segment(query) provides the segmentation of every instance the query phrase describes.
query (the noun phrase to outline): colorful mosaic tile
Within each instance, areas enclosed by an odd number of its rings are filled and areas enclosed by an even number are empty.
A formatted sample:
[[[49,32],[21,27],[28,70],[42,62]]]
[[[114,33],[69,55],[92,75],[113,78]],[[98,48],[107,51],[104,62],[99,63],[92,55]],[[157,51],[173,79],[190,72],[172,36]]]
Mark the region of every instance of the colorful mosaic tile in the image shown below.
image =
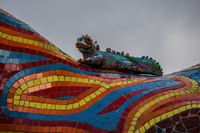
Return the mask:
[[[84,67],[78,63],[71,57],[63,52],[29,26],[8,13],[1,9],[0,12],[0,102],[0,132],[60,132],[87,133],[91,132],[96,133],[142,133],[147,132],[151,133],[156,132],[160,133],[165,132],[200,132],[200,110],[200,66],[199,64],[187,69],[171,74],[163,76],[155,76],[135,74],[113,71],[109,71]]]

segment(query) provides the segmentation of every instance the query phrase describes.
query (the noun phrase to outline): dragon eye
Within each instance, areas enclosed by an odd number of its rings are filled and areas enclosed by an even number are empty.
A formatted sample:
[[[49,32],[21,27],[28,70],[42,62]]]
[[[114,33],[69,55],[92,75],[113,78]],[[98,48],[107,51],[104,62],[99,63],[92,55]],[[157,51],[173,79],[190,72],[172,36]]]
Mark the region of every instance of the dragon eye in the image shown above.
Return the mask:
[[[91,44],[91,39],[87,38],[85,38],[85,42],[88,44]]]

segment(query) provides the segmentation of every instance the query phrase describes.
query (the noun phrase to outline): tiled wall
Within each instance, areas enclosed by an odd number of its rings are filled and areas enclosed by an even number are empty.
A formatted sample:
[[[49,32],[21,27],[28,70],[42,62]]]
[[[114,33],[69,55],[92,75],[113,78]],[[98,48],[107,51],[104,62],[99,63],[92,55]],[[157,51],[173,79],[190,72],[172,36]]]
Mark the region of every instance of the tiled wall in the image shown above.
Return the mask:
[[[200,126],[199,117],[200,99],[200,72],[200,64],[185,70],[165,76],[160,77],[156,76],[144,76],[111,71],[105,71],[86,68],[81,66],[71,57],[64,53],[29,26],[17,19],[13,16],[0,9],[0,104],[0,133],[7,131],[8,133],[19,132],[56,132],[83,133],[87,132],[100,133],[116,133],[121,132],[125,133],[142,132],[147,132],[151,133],[156,132],[200,132]]]

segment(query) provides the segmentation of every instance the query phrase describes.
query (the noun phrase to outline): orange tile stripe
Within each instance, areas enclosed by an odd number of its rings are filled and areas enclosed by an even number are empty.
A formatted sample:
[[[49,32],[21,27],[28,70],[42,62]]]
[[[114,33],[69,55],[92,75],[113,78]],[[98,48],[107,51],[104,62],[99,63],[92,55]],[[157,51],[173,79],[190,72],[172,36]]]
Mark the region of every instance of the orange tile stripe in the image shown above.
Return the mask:
[[[34,33],[34,35],[31,35],[20,32],[15,31],[5,28],[1,26],[0,27],[0,31],[4,33],[8,33],[7,34],[19,37],[31,39],[35,41],[41,42],[49,45],[54,46],[53,44],[43,37],[41,36],[37,33]],[[38,35],[36,36],[35,34],[36,34]]]
[[[1,26],[0,27],[0,31],[6,33],[10,35],[16,36],[20,36],[20,32],[13,31],[9,29],[5,28]]]
[[[78,83],[82,86],[84,86],[93,87],[87,91],[85,91],[82,95],[81,93],[78,97],[67,100],[55,100],[54,102],[50,102],[53,104],[54,103],[58,103],[55,101],[64,101],[63,105],[64,104],[67,102],[68,103],[73,103],[78,101],[77,98],[80,100],[84,99],[84,98],[93,93],[101,87],[102,87],[101,85],[88,83]],[[56,82],[58,83],[52,82],[52,87],[61,86],[74,86],[74,84],[77,84],[78,85],[76,81],[76,83],[74,82]],[[127,86],[123,84],[123,85],[114,86],[115,90],[116,90],[120,88],[122,88],[133,85],[134,84],[136,83],[129,83],[128,85],[127,83]],[[34,96],[27,96],[26,100],[31,101],[33,100],[31,99],[35,99],[33,98],[37,99],[39,98],[40,100],[40,97]],[[115,91],[112,89],[111,88],[112,91],[109,90],[111,89],[108,89],[105,93],[109,93],[108,94],[113,91]],[[137,84],[142,84],[143,82],[141,81],[139,82],[137,82]],[[149,82],[155,81],[159,81],[157,80],[150,80]],[[103,96],[105,94],[103,93],[102,93]],[[107,92],[109,91],[111,92]],[[21,99],[23,99],[22,97]],[[46,99],[48,99],[47,97]],[[25,101],[25,98],[24,99]]]
[[[35,98],[34,102],[35,101],[42,101],[47,103],[56,104],[54,103],[66,105],[68,103],[73,103],[78,101],[79,100],[83,99],[83,97],[85,97],[90,94],[91,93],[93,93],[91,92],[93,91],[89,92],[91,90],[91,89],[87,91],[90,93],[88,94],[86,91],[86,94],[82,95],[82,94],[75,98],[67,100],[56,100],[52,99],[44,98],[33,96],[28,96],[26,97],[27,101],[33,101],[33,98]],[[107,90],[103,93],[93,99],[85,104],[85,105],[82,106],[84,107],[80,107],[80,111],[84,111],[86,109],[94,103],[98,101],[104,97],[111,92],[115,90],[120,89],[120,86],[114,86],[113,88],[109,88],[109,90]],[[60,115],[66,115],[73,114],[77,113],[77,110],[79,113],[79,108],[75,109],[73,109],[65,111],[61,110],[51,110],[51,115],[55,114]],[[13,111],[17,111],[21,110],[20,111],[24,112],[28,111],[28,113],[38,113],[38,109],[32,109],[28,107],[14,106],[13,107]],[[39,114],[44,114],[49,115],[50,113],[48,109],[40,109],[39,112]],[[46,99],[45,101],[43,100]],[[34,110],[36,111],[33,111]]]
[[[27,101],[33,101],[47,103],[58,104],[62,104],[66,105],[68,102],[69,104],[72,103],[77,102],[97,90],[97,89],[102,86],[96,86],[87,91],[75,98],[67,100],[57,100],[53,99],[43,98],[35,96],[24,96],[26,95],[21,96],[21,99],[27,99]],[[49,76],[49,74],[46,73],[48,72],[43,72],[45,73],[32,74],[29,78],[26,76],[25,75],[24,79],[19,79],[17,83],[16,81],[13,85],[13,88],[10,89],[11,94],[12,93],[11,97],[13,97],[15,90],[14,88],[17,88],[22,84],[32,79],[41,78],[45,76]],[[123,84],[121,85],[112,87],[107,90],[98,96],[93,99],[83,106],[84,107],[79,110],[84,110],[90,106],[94,103],[101,99],[101,97],[104,97],[111,92],[117,89],[122,88],[127,86],[125,85]],[[78,75],[71,72],[57,70],[56,73],[56,74],[60,75],[64,74],[70,76],[70,75],[72,76],[76,75],[79,77],[87,77],[86,75],[78,74]],[[77,109],[74,109],[66,111],[61,111],[61,112],[57,110],[56,111],[58,115],[65,114],[73,113],[79,111],[78,107]],[[9,109],[14,111],[19,110],[21,110],[22,107],[18,106],[19,107],[14,106],[12,107],[11,103],[13,102],[12,99],[8,99],[10,104],[8,104]],[[149,82],[161,80],[159,79],[154,79],[148,80]],[[51,75],[55,75],[55,72],[53,71],[49,71],[50,75]],[[135,84],[135,83],[131,83],[126,85],[128,86]],[[136,84],[140,84],[144,82],[143,81],[140,81]],[[89,79],[93,79],[93,77],[92,76],[88,76]],[[111,81],[109,79],[105,79],[108,83],[109,82]],[[47,115],[50,112],[46,111],[45,111]],[[121,79],[117,79],[118,81],[122,81]],[[53,87],[56,86],[56,84],[52,85]],[[123,81],[127,80],[128,79],[123,79]],[[29,110],[29,112],[32,112],[32,110]],[[103,81],[102,77],[98,79],[102,79]],[[40,112],[43,114],[43,111]],[[146,77],[145,79],[142,80],[146,80]],[[26,109],[23,110],[27,111]],[[95,79],[97,79],[96,76]],[[58,81],[57,86],[59,82]],[[131,79],[133,78],[128,78]],[[136,77],[135,79],[137,79]],[[62,85],[61,83],[60,85]],[[36,110],[38,110],[37,108]]]
[[[21,125],[12,125],[2,124],[0,130],[0,131],[4,131],[9,133],[9,131],[22,132],[32,132],[37,133],[35,132],[39,133],[43,132],[44,133],[48,132],[49,133],[77,133],[75,132],[80,133],[91,133],[83,129],[80,129],[71,127],[55,126],[50,126],[52,127],[46,126],[37,126]]]
[[[48,71],[40,73],[32,74],[19,79],[19,80],[15,82],[9,91],[9,93],[8,94],[10,99],[13,99],[14,97],[15,92],[18,87],[28,81],[41,78],[51,76],[61,75],[66,76],[72,76],[78,78],[93,79],[98,80],[94,77],[85,75],[86,74],[76,74],[72,72],[59,70],[54,71],[52,70],[53,71]],[[59,81],[55,82],[48,83],[46,84],[51,84],[52,87],[61,86],[86,86],[90,87],[95,86],[89,90],[88,89],[89,93],[93,93],[92,92],[97,90],[97,89],[102,86],[90,83],[86,83],[70,82],[65,82],[67,81],[60,82]],[[79,96],[81,98],[83,98],[88,95],[87,94],[89,95],[87,91]],[[38,97],[36,96],[26,96],[30,99],[33,99],[28,97],[34,97],[32,98],[38,99]],[[104,81],[104,79],[99,77],[100,81]],[[27,92],[26,90],[22,93],[26,94]],[[75,99],[76,99],[78,98],[73,98],[72,101]],[[109,81],[111,80],[106,80]],[[60,100],[55,100],[58,101]],[[46,88],[45,86],[44,88]],[[66,101],[68,101],[67,99]],[[74,100],[76,101],[78,100]]]
[[[170,105],[167,107],[165,107],[160,110],[158,110],[154,112],[150,112],[147,114],[143,113],[145,114],[142,114],[138,120],[137,124],[136,125],[135,129],[137,129],[145,123],[143,122],[146,122],[153,118],[155,118],[155,117],[173,110],[182,106],[191,104],[191,102],[195,104],[199,102],[197,101],[183,101],[183,102],[172,105]],[[190,98],[191,96],[191,98],[195,96],[198,96],[200,93],[200,92],[196,91],[196,92],[189,94],[181,95],[181,96]],[[180,97],[179,99],[181,99]],[[144,117],[145,116],[147,117]],[[143,117],[145,118],[142,118]]]
[[[8,29],[1,26],[0,27],[0,31],[4,33],[8,33],[7,34],[19,37],[31,39],[35,41],[38,41],[44,43],[45,41],[45,43],[50,45],[50,42],[47,40],[45,40],[39,37],[33,35],[29,35],[24,33],[19,32]]]
[[[137,111],[135,110],[138,110],[146,104],[153,100],[154,100],[159,97],[163,95],[165,95],[161,93],[160,93],[155,95],[151,97],[150,97],[142,102],[139,103],[135,108],[131,110],[125,121],[125,123],[129,125],[129,126],[124,126],[125,129],[128,130],[130,125],[131,122],[133,118]],[[147,109],[146,110],[144,113],[143,112],[139,118],[142,116],[146,115],[147,114],[152,113],[153,110],[157,108],[157,107],[162,105],[170,101],[167,100],[169,99],[166,99],[161,101],[158,103],[154,104],[154,106],[151,106]],[[172,91],[170,90],[166,91],[165,90],[165,94],[168,93],[169,93]],[[184,89],[184,86],[183,88],[180,88],[176,91]],[[187,86],[187,90],[188,89],[192,86]],[[179,98],[177,95],[176,98]],[[184,82],[184,79],[183,80]],[[166,102],[163,102],[164,101]]]
[[[52,99],[44,98],[33,96],[27,96],[26,99],[28,101],[33,101],[34,98],[36,99],[34,101],[41,101],[47,103],[56,104],[54,103],[66,105],[68,102],[69,104],[72,103],[77,102],[82,99],[91,94],[94,93],[94,89],[97,90],[97,89],[102,86],[96,86],[94,87],[87,91],[89,92],[85,92],[77,97],[72,99],[66,100],[56,100]],[[93,99],[82,106],[84,107],[80,107],[80,111],[83,111],[93,104],[101,99],[111,92],[115,90],[119,89],[127,86],[118,85],[120,86],[114,86],[113,88],[109,88],[109,90],[107,90],[103,93]],[[74,114],[78,111],[79,113],[79,109],[77,108],[78,109],[73,109],[65,111],[59,110],[51,110],[51,112],[50,113],[48,109],[40,109],[39,114],[54,115],[54,114],[59,115],[65,115]],[[24,112],[28,111],[28,113],[38,113],[38,109],[29,110],[32,108],[27,107],[17,106],[13,106],[13,111],[19,111]],[[25,96],[22,98],[21,98],[22,100]],[[43,100],[46,99],[45,101]],[[131,85],[130,83],[129,85]],[[36,111],[33,111],[34,110]]]
[[[66,76],[70,76],[78,78],[82,78],[96,80],[101,81],[106,83],[117,82],[124,81],[133,80],[133,78],[125,79],[127,78],[114,80],[106,79],[99,77],[88,76],[84,74],[78,74],[73,72],[58,70],[54,71],[53,69],[52,71],[48,71],[40,73],[32,74],[19,79],[19,80],[14,83],[12,87],[9,91],[9,93],[10,93],[14,94],[17,88],[24,83],[29,81],[32,80],[41,78],[50,76],[61,75]],[[57,81],[56,83],[52,82],[51,85],[53,87],[60,86],[64,85],[65,86],[71,85],[72,86],[72,83],[64,82],[59,82]],[[134,80],[141,80],[136,83],[133,84],[140,84],[146,82],[150,82],[154,80],[148,79],[150,80],[146,80],[146,78],[142,79],[134,78]],[[75,83],[73,83],[73,85],[77,86],[81,85],[82,86],[87,86],[91,87],[92,84],[79,83],[77,82]],[[26,91],[22,93],[27,93]],[[142,81],[145,80],[147,81]]]
[[[147,112],[150,113],[159,106],[163,105],[169,102],[173,102],[173,101],[181,99],[187,97],[187,95],[191,95],[189,94],[185,95],[181,95],[181,96],[179,95],[167,98],[163,100],[162,100],[155,104],[155,108],[154,105],[152,108],[152,106],[147,109],[149,110],[147,110],[143,113],[141,115],[139,118],[139,119],[143,116],[147,114]],[[163,94],[159,93],[158,95],[155,95],[150,98],[146,99],[145,102],[144,101],[139,104],[140,105],[144,103],[145,104],[149,102],[146,101],[151,101],[163,95],[164,94],[164,95],[167,94],[174,92],[176,92],[186,90],[190,88],[191,88],[192,84],[191,82],[187,82],[189,81],[184,79],[178,78],[181,80],[185,82],[186,84],[184,87],[176,89],[177,90],[169,90],[162,92]]]
[[[189,109],[200,108],[199,103],[200,105],[200,101],[186,101],[185,103],[185,101],[182,103],[182,102],[179,104],[183,104],[185,105],[179,106],[179,107],[169,111],[172,112],[177,112],[174,110],[177,110],[178,108],[179,112],[180,113],[173,113],[173,115],[169,116],[172,117],[173,117],[173,116],[181,113],[182,112],[183,112]],[[145,125],[151,126],[148,124],[152,122],[149,121],[153,120],[154,120],[154,124],[152,125],[156,125],[155,124],[160,122],[161,120],[156,121],[155,119],[157,118],[155,117],[156,118],[152,118],[151,120],[144,123],[143,121],[143,125],[140,125],[140,127],[134,131],[135,133],[144,132],[149,129],[145,129],[144,126]],[[184,107],[186,108],[186,110],[182,110],[179,108]],[[166,115],[168,115],[167,111],[166,113],[161,114],[164,115],[168,116]],[[169,118],[169,117],[164,118],[166,119]],[[164,120],[163,118],[162,120]],[[131,132],[133,132],[132,130]]]
[[[188,96],[188,94],[186,95],[181,95],[180,97],[180,94],[176,96],[169,97],[169,99],[167,98],[163,100],[161,100],[157,103],[156,101],[155,104],[152,106],[154,107],[150,106],[148,107],[150,108],[146,108],[143,106],[147,104],[148,103],[149,103],[157,98],[166,94],[168,94],[172,92],[176,92],[186,90],[191,88],[192,86],[192,82],[191,82],[192,80],[185,79],[185,77],[179,77],[180,81],[181,80],[185,82],[186,84],[187,85],[183,87],[176,90],[169,90],[162,93],[160,93],[149,98],[138,104],[135,108],[131,110],[126,120],[125,119],[125,123],[129,125],[130,128],[130,124],[133,118],[135,121],[134,117],[137,112],[136,110],[138,110],[142,108],[143,108],[146,110],[142,113],[141,113],[140,117],[150,113],[159,106],[165,104],[171,100],[179,99],[184,96]],[[125,126],[126,128],[127,130],[127,126]],[[177,77],[175,77],[177,78],[179,78]],[[138,120],[138,118],[136,119]],[[164,112],[164,109],[163,110]]]
[[[101,87],[103,86],[88,83],[87,86],[92,88],[79,95],[78,97],[67,100],[57,100],[49,98],[45,98],[47,101],[48,102],[44,102],[43,98],[44,100],[44,98],[40,97],[36,96],[22,95],[21,96],[21,100],[33,101],[37,101],[42,103],[47,103],[51,104],[60,103],[62,105],[66,105],[64,104],[68,103],[70,104],[75,102],[76,100],[76,102],[83,99],[94,92],[95,91]],[[64,86],[64,85],[66,82],[63,82],[63,86],[62,84],[58,84],[56,85],[57,87]],[[74,86],[73,83],[74,82],[68,82],[69,83],[68,86]],[[84,86],[84,84],[80,85],[83,86]],[[92,87],[93,85],[95,87]],[[60,83],[62,83],[61,81]]]
[[[48,53],[63,59],[73,63],[76,64],[78,63],[73,59],[73,58],[68,55],[64,53],[55,46],[53,44],[49,43],[48,42],[43,40],[44,39],[38,38],[37,42],[39,39],[40,41],[38,42],[41,42],[43,46],[46,46],[47,48],[45,48],[31,44],[25,43],[20,42],[16,41],[9,40],[6,38],[2,38],[0,35],[0,40],[1,40],[0,42],[7,45],[20,47],[27,48],[43,52]],[[27,39],[28,36],[30,37],[28,38],[33,38],[31,39],[29,40],[33,41],[36,41],[32,39],[35,39],[38,37],[31,37],[30,35],[27,36],[27,34],[20,33],[20,36],[23,36],[21,37]],[[47,49],[49,48],[45,45],[50,45],[54,47],[58,53],[54,52],[55,51],[50,51],[50,49]],[[17,32],[15,33],[12,34],[16,34],[18,35]],[[9,32],[9,30],[8,30],[5,32]],[[17,36],[12,36],[15,37],[19,37]],[[2,34],[4,33],[3,31]],[[12,31],[10,32],[12,33]],[[26,35],[27,37],[25,37]],[[52,48],[51,50],[53,50]]]

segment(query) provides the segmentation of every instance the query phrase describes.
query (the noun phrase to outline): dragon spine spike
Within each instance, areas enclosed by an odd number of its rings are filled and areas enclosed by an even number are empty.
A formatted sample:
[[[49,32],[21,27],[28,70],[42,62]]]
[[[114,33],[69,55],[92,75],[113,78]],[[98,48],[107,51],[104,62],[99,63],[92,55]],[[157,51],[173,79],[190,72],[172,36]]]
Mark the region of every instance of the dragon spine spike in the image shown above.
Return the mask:
[[[124,56],[124,51],[123,52],[122,50],[121,55]]]
[[[129,57],[129,53],[125,53],[127,54],[125,56]]]
[[[112,50],[112,53],[115,54],[115,52],[116,51]]]
[[[111,52],[111,50],[112,49],[108,48],[107,47],[106,52]]]

